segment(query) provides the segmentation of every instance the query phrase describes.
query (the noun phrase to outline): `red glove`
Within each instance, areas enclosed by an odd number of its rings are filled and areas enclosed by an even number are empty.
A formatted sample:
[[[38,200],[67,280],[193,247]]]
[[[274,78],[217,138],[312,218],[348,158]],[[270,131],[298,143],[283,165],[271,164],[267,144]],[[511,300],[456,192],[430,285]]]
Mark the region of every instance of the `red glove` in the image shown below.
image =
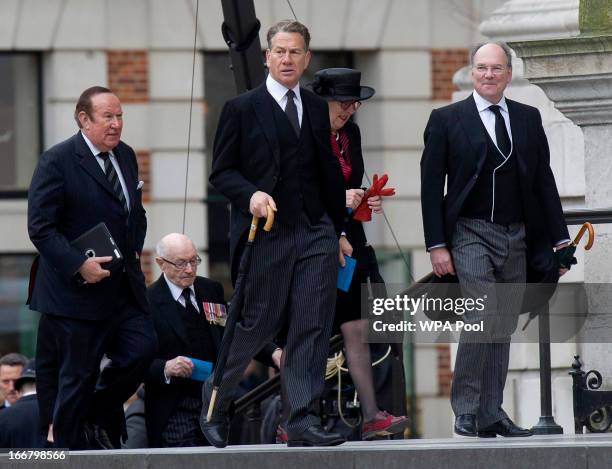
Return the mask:
[[[395,190],[392,188],[388,188],[384,189],[384,187],[388,181],[388,175],[385,174],[379,179],[377,174],[374,174],[372,184],[370,188],[365,193],[360,204],[353,213],[353,219],[364,222],[365,221],[371,221],[372,210],[367,203],[369,197],[378,196],[386,197],[395,195]]]

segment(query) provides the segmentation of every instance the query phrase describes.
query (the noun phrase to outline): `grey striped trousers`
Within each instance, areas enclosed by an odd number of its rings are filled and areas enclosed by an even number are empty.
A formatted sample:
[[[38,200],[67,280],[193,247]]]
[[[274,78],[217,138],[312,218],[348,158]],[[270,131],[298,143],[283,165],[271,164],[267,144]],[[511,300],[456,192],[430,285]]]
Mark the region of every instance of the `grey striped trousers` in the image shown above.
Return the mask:
[[[502,407],[503,392],[507,375],[511,334],[516,327],[526,279],[526,250],[524,225],[519,223],[506,226],[475,219],[459,218],[453,240],[452,254],[454,265],[464,298],[486,298],[486,307],[483,312],[473,311],[466,313],[463,319],[466,323],[484,321],[484,333],[463,333],[458,347],[451,392],[451,404],[455,415],[476,414],[478,427],[483,428],[507,417]],[[499,286],[505,284],[521,284],[514,287],[510,285]]]
[[[324,390],[324,376],[334,315],[338,266],[338,242],[330,218],[325,214],[317,225],[311,225],[304,213],[292,227],[278,222],[269,233],[259,230],[252,249],[252,263],[245,291],[245,299],[242,317],[237,324],[218,395],[219,405],[215,408],[227,410],[246,367],[253,356],[268,342],[273,339],[285,323],[288,331],[283,372],[283,386],[287,391],[288,418],[287,429],[290,436],[296,436],[311,425],[321,423],[315,405]]]

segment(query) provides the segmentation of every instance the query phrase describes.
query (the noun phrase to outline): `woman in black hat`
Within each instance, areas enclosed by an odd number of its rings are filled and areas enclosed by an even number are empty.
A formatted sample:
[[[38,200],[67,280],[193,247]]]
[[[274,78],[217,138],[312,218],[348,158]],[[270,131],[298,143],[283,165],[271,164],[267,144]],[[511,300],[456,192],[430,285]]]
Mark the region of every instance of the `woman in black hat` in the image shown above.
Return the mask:
[[[369,344],[363,341],[367,321],[361,318],[361,285],[369,274],[372,283],[382,283],[373,249],[367,242],[362,223],[353,219],[348,215],[344,231],[340,239],[340,245],[344,254],[353,256],[357,261],[355,272],[348,292],[338,291],[335,318],[335,328],[339,327],[343,335],[350,374],[359,395],[363,418],[362,439],[370,439],[402,432],[409,425],[405,416],[396,417],[378,408],[373,382],[371,359]],[[312,87],[314,92],[328,101],[331,130],[330,138],[332,149],[340,164],[345,182],[347,209],[355,210],[361,202],[364,192],[360,187],[364,173],[364,163],[361,148],[361,139],[359,127],[349,119],[361,105],[362,101],[371,98],[375,92],[373,88],[360,85],[361,72],[346,68],[330,68],[317,72]],[[379,195],[368,199],[368,207],[378,214],[382,211],[382,201]]]

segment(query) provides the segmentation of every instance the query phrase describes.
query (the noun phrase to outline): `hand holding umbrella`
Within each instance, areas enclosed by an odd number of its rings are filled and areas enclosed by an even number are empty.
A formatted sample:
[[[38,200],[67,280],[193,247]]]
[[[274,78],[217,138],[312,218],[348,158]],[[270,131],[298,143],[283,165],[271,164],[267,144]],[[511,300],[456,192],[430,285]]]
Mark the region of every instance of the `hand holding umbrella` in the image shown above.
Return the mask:
[[[582,226],[574,240],[570,245],[560,249],[555,252],[555,257],[560,268],[566,269],[570,269],[572,265],[576,264],[578,262],[574,256],[577,246],[586,231],[588,231],[589,237],[584,250],[590,250],[594,241],[594,231],[593,227],[590,223],[586,222]]]
[[[241,259],[238,273],[233,296],[230,305],[224,333],[217,360],[213,380],[213,388],[207,415],[207,421],[211,421],[212,416],[218,391],[222,378],[229,351],[233,338],[235,327],[242,310],[244,301],[244,291],[249,271],[251,259],[251,253],[259,220],[259,217],[253,215],[248,238]],[[268,232],[270,231],[274,222],[274,212],[271,206],[266,205],[267,215],[266,222],[263,229]]]

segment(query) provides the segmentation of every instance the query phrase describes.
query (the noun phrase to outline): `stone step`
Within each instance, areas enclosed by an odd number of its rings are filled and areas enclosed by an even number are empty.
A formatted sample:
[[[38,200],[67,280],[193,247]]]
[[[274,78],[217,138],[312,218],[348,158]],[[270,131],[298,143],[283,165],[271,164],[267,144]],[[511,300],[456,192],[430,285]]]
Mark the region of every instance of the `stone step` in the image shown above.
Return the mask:
[[[513,468],[530,469],[584,469],[598,467],[603,468],[610,467],[612,459],[612,435],[608,434],[537,436],[528,438],[506,439],[500,437],[493,439],[466,438],[380,441],[372,442],[351,442],[333,448],[288,448],[283,445],[266,445],[236,446],[219,449],[205,447],[191,448],[71,452],[62,462],[36,461],[10,461],[7,455],[0,455],[0,469],[19,469],[33,467],[40,469],[200,469],[293,469],[467,469],[484,468],[507,469]]]

